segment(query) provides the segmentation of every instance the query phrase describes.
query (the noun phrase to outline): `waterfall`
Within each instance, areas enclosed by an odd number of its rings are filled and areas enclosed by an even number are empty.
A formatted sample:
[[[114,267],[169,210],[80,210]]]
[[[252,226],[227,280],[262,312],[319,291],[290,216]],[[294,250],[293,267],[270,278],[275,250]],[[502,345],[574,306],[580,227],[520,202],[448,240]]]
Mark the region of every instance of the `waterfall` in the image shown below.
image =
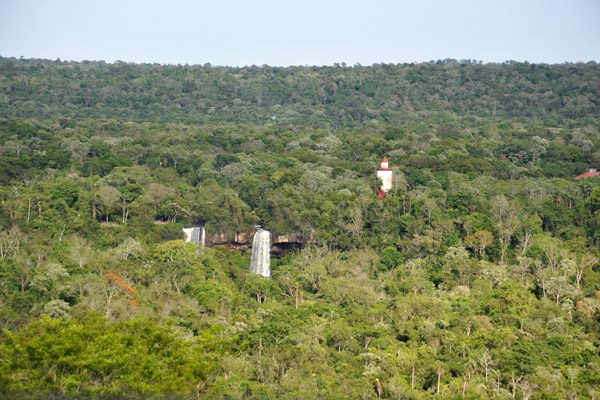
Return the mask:
[[[185,235],[185,242],[190,242],[196,244],[198,247],[198,254],[205,246],[205,228],[202,224],[202,226],[195,226],[183,228],[183,231]]]
[[[191,228],[184,227],[183,230],[183,234],[184,232],[185,237],[184,241],[187,242],[191,242],[191,238],[193,230],[193,228],[189,227]]]
[[[256,274],[266,277],[270,277],[270,262],[271,240],[271,232],[258,227],[253,239],[250,266],[250,271]]]
[[[206,234],[204,225],[202,225],[200,231],[200,245],[199,243],[200,249],[203,249],[205,246],[206,238]]]

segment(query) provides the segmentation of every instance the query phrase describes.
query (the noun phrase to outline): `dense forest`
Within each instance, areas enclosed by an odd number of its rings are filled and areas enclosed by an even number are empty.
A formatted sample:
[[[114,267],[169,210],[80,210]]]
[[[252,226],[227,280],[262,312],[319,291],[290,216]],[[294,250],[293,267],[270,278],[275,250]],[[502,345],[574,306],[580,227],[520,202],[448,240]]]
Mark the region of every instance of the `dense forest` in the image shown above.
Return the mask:
[[[418,64],[337,65],[324,67],[230,67],[32,60],[0,58],[0,398],[340,399],[345,398],[600,399],[600,175],[574,180],[588,168],[600,168],[600,66],[594,62],[556,65],[520,63],[486,64],[469,60],[447,60]],[[301,238],[301,248],[271,260],[271,280],[249,273],[249,248],[212,245],[203,249],[184,242],[183,227],[198,223],[230,239],[261,224],[275,234]],[[384,155],[393,167],[394,185],[387,198],[379,198],[375,170]]]

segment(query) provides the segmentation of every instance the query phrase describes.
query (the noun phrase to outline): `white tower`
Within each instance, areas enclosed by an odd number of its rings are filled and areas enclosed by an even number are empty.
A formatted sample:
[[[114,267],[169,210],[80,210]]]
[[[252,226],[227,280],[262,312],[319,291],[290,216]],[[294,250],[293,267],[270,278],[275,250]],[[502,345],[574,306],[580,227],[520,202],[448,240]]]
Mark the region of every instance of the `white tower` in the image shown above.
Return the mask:
[[[378,195],[381,197],[386,197],[388,192],[392,189],[392,170],[388,164],[388,160],[385,156],[381,161],[381,166],[377,170],[377,178],[381,178],[382,184],[380,191]]]

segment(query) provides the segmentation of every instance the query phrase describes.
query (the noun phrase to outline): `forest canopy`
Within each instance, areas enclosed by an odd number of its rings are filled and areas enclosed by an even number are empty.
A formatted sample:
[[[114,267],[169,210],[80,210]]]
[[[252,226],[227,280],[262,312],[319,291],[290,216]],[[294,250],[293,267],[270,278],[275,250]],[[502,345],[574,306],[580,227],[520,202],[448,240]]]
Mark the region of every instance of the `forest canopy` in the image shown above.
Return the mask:
[[[442,60],[419,64],[338,65],[322,67],[230,67],[58,61],[0,58],[0,325],[0,395],[10,398],[379,398],[425,398],[434,393],[447,398],[599,398],[600,379],[600,175],[574,180],[588,168],[600,168],[600,68],[596,63],[551,65],[510,62],[489,65],[467,60]],[[249,273],[250,249],[232,238],[251,234],[257,223],[281,237],[296,237],[298,248],[271,260],[271,280]],[[225,245],[200,249],[184,241],[182,227],[202,223],[209,236],[226,238]],[[375,171],[384,155],[393,169],[393,187],[386,198],[378,198]]]

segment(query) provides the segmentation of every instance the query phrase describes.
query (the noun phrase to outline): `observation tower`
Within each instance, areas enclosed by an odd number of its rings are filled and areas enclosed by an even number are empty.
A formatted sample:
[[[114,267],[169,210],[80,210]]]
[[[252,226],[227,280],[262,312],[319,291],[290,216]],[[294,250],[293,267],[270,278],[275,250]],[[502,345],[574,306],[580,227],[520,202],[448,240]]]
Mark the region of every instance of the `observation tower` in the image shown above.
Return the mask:
[[[381,179],[382,185],[379,191],[378,195],[381,199],[387,197],[388,193],[392,188],[393,175],[392,174],[392,168],[389,168],[389,161],[385,156],[381,161],[381,166],[377,170],[377,177]]]

